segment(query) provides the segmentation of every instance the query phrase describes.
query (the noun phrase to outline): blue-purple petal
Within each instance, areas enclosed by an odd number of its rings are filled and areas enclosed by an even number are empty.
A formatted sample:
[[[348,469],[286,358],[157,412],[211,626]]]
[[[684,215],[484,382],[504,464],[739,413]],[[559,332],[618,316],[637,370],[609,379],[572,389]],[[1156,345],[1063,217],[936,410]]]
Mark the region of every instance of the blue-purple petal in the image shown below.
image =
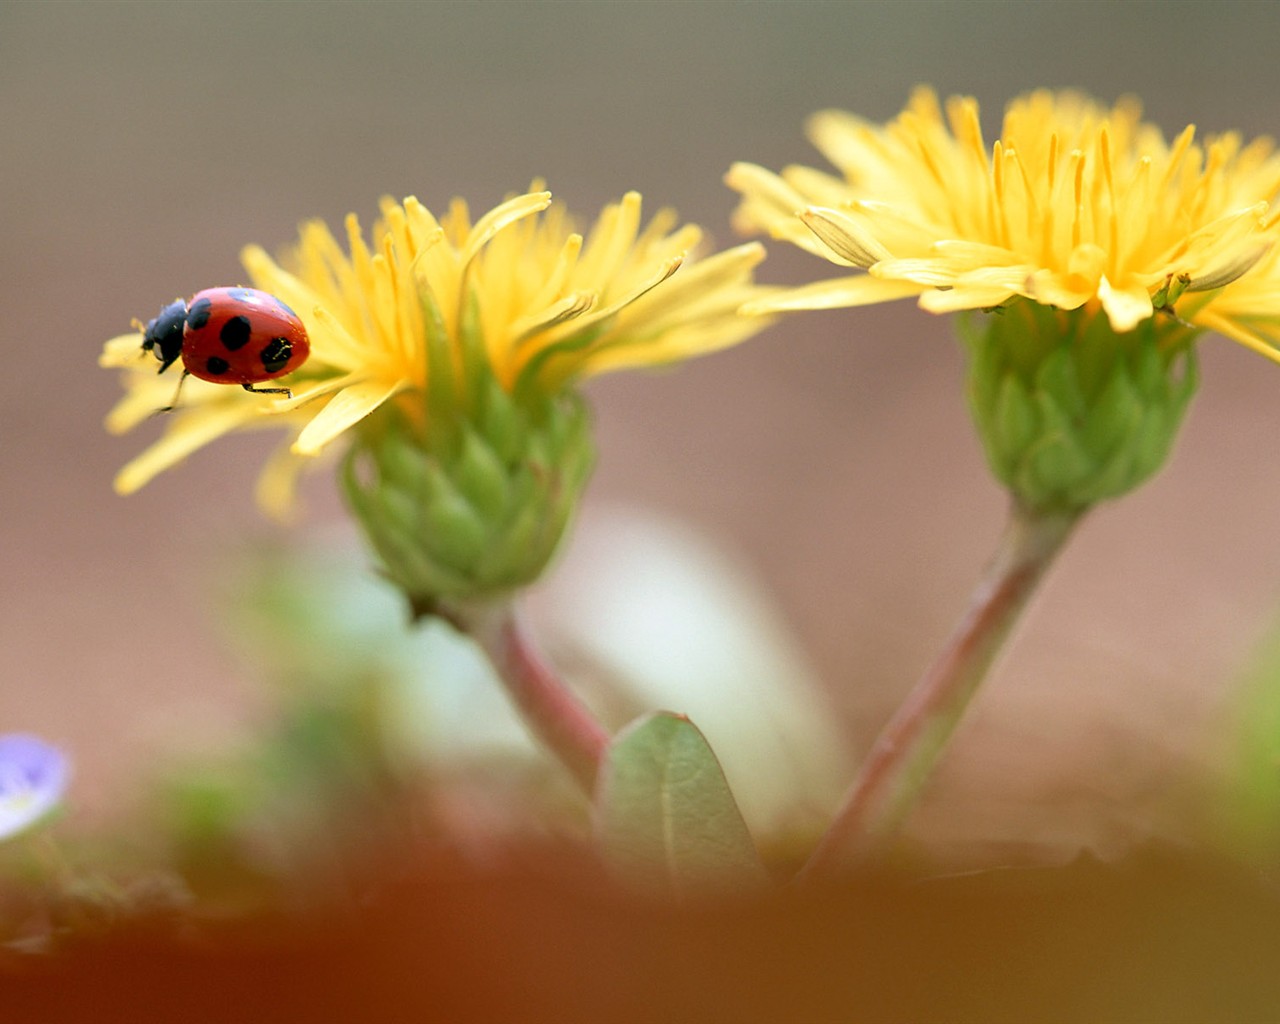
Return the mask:
[[[0,839],[8,838],[25,830],[40,820],[60,803],[70,776],[70,762],[61,750],[38,737],[22,734],[0,735]]]

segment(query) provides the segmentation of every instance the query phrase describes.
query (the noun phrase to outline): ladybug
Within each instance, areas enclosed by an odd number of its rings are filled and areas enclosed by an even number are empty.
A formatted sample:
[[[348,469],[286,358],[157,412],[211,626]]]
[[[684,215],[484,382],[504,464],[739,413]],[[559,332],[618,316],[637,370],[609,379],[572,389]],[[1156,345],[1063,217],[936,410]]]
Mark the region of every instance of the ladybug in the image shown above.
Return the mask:
[[[310,345],[306,330],[298,316],[282,301],[269,293],[246,287],[220,287],[200,291],[188,302],[181,299],[162,307],[158,316],[148,322],[143,329],[142,351],[152,352],[159,361],[161,374],[181,357],[184,372],[178,386],[189,375],[214,383],[237,384],[251,392],[292,396],[289,388],[265,388],[253,386],[285,375],[299,368],[309,356]]]

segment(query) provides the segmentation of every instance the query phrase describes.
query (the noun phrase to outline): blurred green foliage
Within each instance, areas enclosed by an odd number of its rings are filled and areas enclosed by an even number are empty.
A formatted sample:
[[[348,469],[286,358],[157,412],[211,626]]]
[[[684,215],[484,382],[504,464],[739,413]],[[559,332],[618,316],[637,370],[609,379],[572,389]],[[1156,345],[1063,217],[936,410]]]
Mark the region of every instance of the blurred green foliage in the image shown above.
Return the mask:
[[[1280,627],[1276,627],[1264,642],[1240,689],[1238,738],[1233,756],[1234,762],[1218,815],[1223,823],[1215,828],[1233,852],[1280,876]]]

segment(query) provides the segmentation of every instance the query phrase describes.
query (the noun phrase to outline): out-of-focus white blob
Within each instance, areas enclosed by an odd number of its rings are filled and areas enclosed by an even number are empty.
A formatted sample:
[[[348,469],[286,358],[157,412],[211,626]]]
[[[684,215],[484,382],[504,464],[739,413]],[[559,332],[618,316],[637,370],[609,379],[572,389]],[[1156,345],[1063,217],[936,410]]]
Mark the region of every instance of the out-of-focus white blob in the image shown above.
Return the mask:
[[[401,707],[387,717],[387,730],[399,734],[405,748],[439,767],[460,766],[465,763],[514,758],[529,759],[536,744],[522,725],[484,655],[473,643],[437,619],[421,626],[397,654],[408,684],[399,689]]]

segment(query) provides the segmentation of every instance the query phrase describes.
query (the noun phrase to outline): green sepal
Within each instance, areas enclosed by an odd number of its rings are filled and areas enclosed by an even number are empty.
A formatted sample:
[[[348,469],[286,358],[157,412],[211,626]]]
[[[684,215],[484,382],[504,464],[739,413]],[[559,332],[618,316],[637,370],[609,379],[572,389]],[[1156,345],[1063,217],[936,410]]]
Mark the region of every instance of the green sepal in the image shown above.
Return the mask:
[[[462,495],[480,517],[491,519],[501,513],[505,507],[509,485],[509,477],[502,459],[492,446],[484,443],[471,428],[464,428],[453,477]]]
[[[1039,431],[1039,418],[1034,404],[1020,380],[1015,375],[1008,375],[998,384],[998,396],[994,410],[998,429],[993,433],[993,442],[1000,445],[1002,457],[1011,458],[1018,452],[1027,448]]]
[[[473,288],[468,291],[467,298],[460,312],[460,320],[458,333],[460,350],[462,359],[461,378],[466,387],[466,403],[472,408],[477,400],[479,387],[492,376],[488,359],[478,298]]]
[[[425,362],[424,377],[427,383],[426,403],[436,416],[443,416],[459,406],[458,376],[453,347],[441,311],[433,293],[424,281],[419,286],[419,295],[424,331],[423,353]]]
[[[524,421],[511,395],[507,394],[494,377],[488,376],[480,391],[480,403],[474,417],[476,428],[504,465],[518,461],[523,449],[524,437]]]
[[[428,466],[429,487],[419,508],[419,516],[413,525],[421,531],[421,539],[426,549],[447,566],[463,571],[484,549],[487,539],[487,524],[467,501],[453,479],[439,463]]]

